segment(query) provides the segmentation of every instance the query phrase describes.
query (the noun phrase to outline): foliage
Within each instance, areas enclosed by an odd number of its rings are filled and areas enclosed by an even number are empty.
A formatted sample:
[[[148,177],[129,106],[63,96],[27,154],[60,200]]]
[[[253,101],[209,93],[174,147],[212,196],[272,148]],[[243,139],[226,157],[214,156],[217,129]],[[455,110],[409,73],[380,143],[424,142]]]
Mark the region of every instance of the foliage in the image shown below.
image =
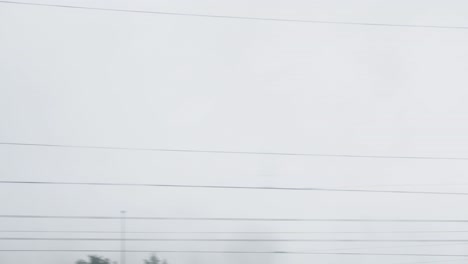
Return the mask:
[[[89,260],[88,262],[83,260],[79,260],[75,263],[78,264],[110,264],[110,260],[99,256],[91,255],[87,257],[89,258]]]
[[[83,260],[79,260],[74,263],[76,264],[111,264],[110,260],[106,258],[99,256],[94,255],[90,255],[88,256],[89,260],[87,261]],[[143,260],[145,264],[168,264],[168,263],[165,259],[161,259],[154,254],[153,254],[147,259]],[[116,264],[116,262],[112,262],[114,264]]]
[[[153,254],[148,258],[150,259],[144,260],[144,264],[167,264],[169,263],[165,260],[162,260],[159,258],[154,254]]]

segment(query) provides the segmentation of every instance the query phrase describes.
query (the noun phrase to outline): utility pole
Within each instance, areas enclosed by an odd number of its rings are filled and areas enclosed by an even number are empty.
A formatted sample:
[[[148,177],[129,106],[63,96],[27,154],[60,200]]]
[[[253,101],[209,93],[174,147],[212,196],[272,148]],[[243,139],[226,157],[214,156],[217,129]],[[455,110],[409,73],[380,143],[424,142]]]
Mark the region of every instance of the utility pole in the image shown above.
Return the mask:
[[[121,211],[121,251],[120,262],[121,264],[125,264],[125,250],[126,252],[125,243],[125,236],[126,228],[125,224],[126,216],[126,211]]]

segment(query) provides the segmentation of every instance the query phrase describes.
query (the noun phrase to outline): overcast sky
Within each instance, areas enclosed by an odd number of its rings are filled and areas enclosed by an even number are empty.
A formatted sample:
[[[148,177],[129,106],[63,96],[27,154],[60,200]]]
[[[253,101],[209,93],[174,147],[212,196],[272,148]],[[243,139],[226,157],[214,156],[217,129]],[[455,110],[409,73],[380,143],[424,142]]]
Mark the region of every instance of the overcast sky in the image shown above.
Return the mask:
[[[16,142],[128,147],[371,155],[468,157],[468,88],[468,30],[319,24],[138,14],[17,5],[0,3],[0,142]],[[0,176],[2,180],[75,181],[303,187],[320,187],[468,192],[468,161],[450,160],[370,159],[222,154],[166,153],[129,151],[44,148],[2,145],[0,149]],[[403,194],[184,189],[168,188],[7,185],[0,185],[0,214],[89,215],[118,216],[123,209],[131,216],[323,218],[468,219],[467,197],[455,196]],[[51,1],[40,2],[86,6],[221,15],[358,22],[452,26],[468,26],[468,2],[460,0],[372,0],[323,0],[151,1],[147,0]],[[412,243],[306,243],[284,242],[271,243],[209,242],[128,242],[129,250],[231,250],[451,254],[466,254],[468,246]],[[429,231],[468,230],[467,224],[443,223],[307,223],[128,221],[128,231],[385,231]],[[430,258],[426,257],[160,254],[172,264],[342,263],[357,264],[393,264],[457,259],[448,257]],[[468,233],[431,234],[345,234],[193,235],[129,234],[130,238],[259,238],[464,239]],[[119,231],[119,222],[108,220],[68,220],[0,219],[0,230],[82,230]],[[119,249],[119,242],[80,242],[0,241],[0,249]],[[1,264],[32,263],[67,264],[84,257],[87,253],[21,253],[1,252]],[[11,236],[75,237],[77,234],[16,234],[0,233],[0,237]],[[140,263],[148,254],[128,253],[127,264]],[[85,234],[81,237],[118,237],[118,234]],[[119,254],[103,253],[107,257],[119,261]]]

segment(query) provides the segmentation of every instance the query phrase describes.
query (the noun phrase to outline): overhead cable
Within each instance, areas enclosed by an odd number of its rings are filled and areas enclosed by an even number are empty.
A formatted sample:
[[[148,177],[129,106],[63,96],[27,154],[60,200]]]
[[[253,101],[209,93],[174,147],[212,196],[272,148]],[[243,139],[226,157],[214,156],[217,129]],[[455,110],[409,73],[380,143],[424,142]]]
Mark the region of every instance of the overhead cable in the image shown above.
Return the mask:
[[[24,5],[45,7],[64,8],[71,9],[88,10],[131,13],[146,14],[158,15],[177,16],[223,19],[235,20],[256,21],[284,22],[295,23],[305,23],[322,24],[339,25],[362,26],[398,27],[413,28],[444,29],[455,29],[464,30],[468,29],[468,26],[451,26],[431,25],[409,24],[378,23],[362,22],[340,21],[313,20],[301,19],[272,18],[264,17],[238,16],[222,15],[191,13],[169,12],[157,11],[124,9],[97,7],[83,6],[59,4],[36,3],[30,2],[8,1],[1,0],[0,3],[7,4]]]
[[[468,239],[218,239],[208,238],[210,239],[202,238],[125,238],[125,241],[153,242],[157,241],[162,242],[360,242],[358,243],[367,242],[392,243],[394,242],[427,243],[468,243]],[[39,237],[0,237],[0,240],[32,241],[121,241],[121,238],[97,238],[95,237],[81,238]]]
[[[268,254],[289,255],[287,254],[302,255],[337,255],[360,256],[397,256],[420,257],[468,257],[468,254],[429,254],[407,253],[373,253],[351,252],[338,252],[292,251],[222,251],[200,250],[126,250],[127,253],[177,253],[200,254],[261,254],[263,255]],[[91,253],[95,252],[108,253],[119,253],[121,250],[113,250],[103,249],[101,250],[95,249],[24,249],[0,249],[0,252],[86,252]]]
[[[246,190],[255,190],[278,191],[308,191],[331,192],[341,192],[364,193],[379,193],[402,194],[411,194],[434,195],[445,195],[466,196],[468,193],[460,192],[448,192],[426,191],[415,191],[393,190],[383,190],[361,189],[324,188],[316,187],[285,187],[263,186],[245,186],[223,185],[204,185],[182,184],[163,184],[141,183],[132,183],[98,182],[72,182],[50,181],[20,181],[0,180],[0,184],[16,184],[39,185],[58,185],[93,186],[129,187],[147,187],[170,188],[180,188],[203,189],[223,189]]]
[[[149,148],[127,147],[100,146],[82,145],[58,144],[31,143],[15,142],[0,142],[0,145],[22,146],[33,147],[69,148],[80,149],[110,150],[129,151],[139,151],[162,152],[172,152],[195,153],[218,154],[256,155],[264,155],[287,156],[325,157],[338,158],[355,158],[378,159],[405,159],[428,160],[468,160],[468,157],[447,157],[425,156],[401,156],[379,155],[365,155],[343,154],[312,153],[275,152],[240,151],[222,150],[194,149],[184,149],[162,148]]]
[[[380,219],[358,218],[250,218],[218,217],[174,217],[152,216],[127,216],[125,220],[146,220],[169,221],[233,221],[274,222],[392,222],[415,223],[468,223],[468,219],[403,219],[399,218],[393,219]],[[0,218],[37,219],[74,219],[79,220],[83,219],[98,220],[121,220],[121,217],[117,216],[102,216],[80,215],[28,215],[6,214],[0,214]]]
[[[468,233],[468,231],[464,230],[432,231],[427,230],[425,231],[126,231],[127,234],[214,234],[232,234],[255,235],[278,234],[292,234],[296,235],[319,234],[416,234],[439,233]],[[87,230],[0,230],[0,233],[58,233],[81,234],[91,234],[95,233],[100,234],[120,234],[122,231],[109,231]]]

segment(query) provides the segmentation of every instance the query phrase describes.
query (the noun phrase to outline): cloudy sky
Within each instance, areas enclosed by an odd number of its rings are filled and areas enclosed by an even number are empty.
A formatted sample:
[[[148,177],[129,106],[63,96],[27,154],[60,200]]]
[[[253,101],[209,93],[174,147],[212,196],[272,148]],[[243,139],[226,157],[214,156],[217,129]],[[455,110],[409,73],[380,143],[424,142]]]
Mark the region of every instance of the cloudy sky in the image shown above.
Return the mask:
[[[365,155],[468,157],[468,88],[468,29],[450,29],[319,24],[127,13],[31,6],[0,3],[0,142],[9,142],[155,148]],[[129,151],[49,148],[0,145],[0,176],[2,180],[93,182],[114,182],[377,189],[382,190],[468,192],[468,161],[459,160],[375,159]],[[468,219],[465,196],[407,194],[184,189],[170,188],[14,185],[3,183],[0,187],[0,214],[89,215],[118,216],[122,209],[132,216],[298,218],[435,219]],[[376,23],[451,26],[468,26],[468,2],[459,0],[372,0],[277,0],[199,1],[44,0],[40,2],[96,7],[219,15]],[[128,220],[127,231],[157,231],[366,232],[349,234],[127,234],[134,238],[403,239],[465,239],[468,233],[372,233],[368,232],[468,231],[467,223],[360,223],[311,222],[303,223],[143,221]],[[127,242],[128,250],[220,250],[454,254],[467,254],[468,244],[399,242],[388,243],[308,242]],[[454,260],[460,258],[391,256],[170,254],[161,254],[170,264],[309,263],[390,264]],[[119,231],[119,222],[114,220],[14,219],[2,218],[0,222],[0,231],[25,230],[75,230]],[[119,250],[119,242],[61,241],[0,241],[0,249],[100,249]],[[7,264],[23,262],[57,264],[72,263],[87,253],[26,253],[0,252],[0,263]],[[116,234],[0,233],[0,237],[120,237]],[[127,264],[140,263],[147,253],[127,253]],[[118,253],[101,253],[114,260],[119,260]]]

